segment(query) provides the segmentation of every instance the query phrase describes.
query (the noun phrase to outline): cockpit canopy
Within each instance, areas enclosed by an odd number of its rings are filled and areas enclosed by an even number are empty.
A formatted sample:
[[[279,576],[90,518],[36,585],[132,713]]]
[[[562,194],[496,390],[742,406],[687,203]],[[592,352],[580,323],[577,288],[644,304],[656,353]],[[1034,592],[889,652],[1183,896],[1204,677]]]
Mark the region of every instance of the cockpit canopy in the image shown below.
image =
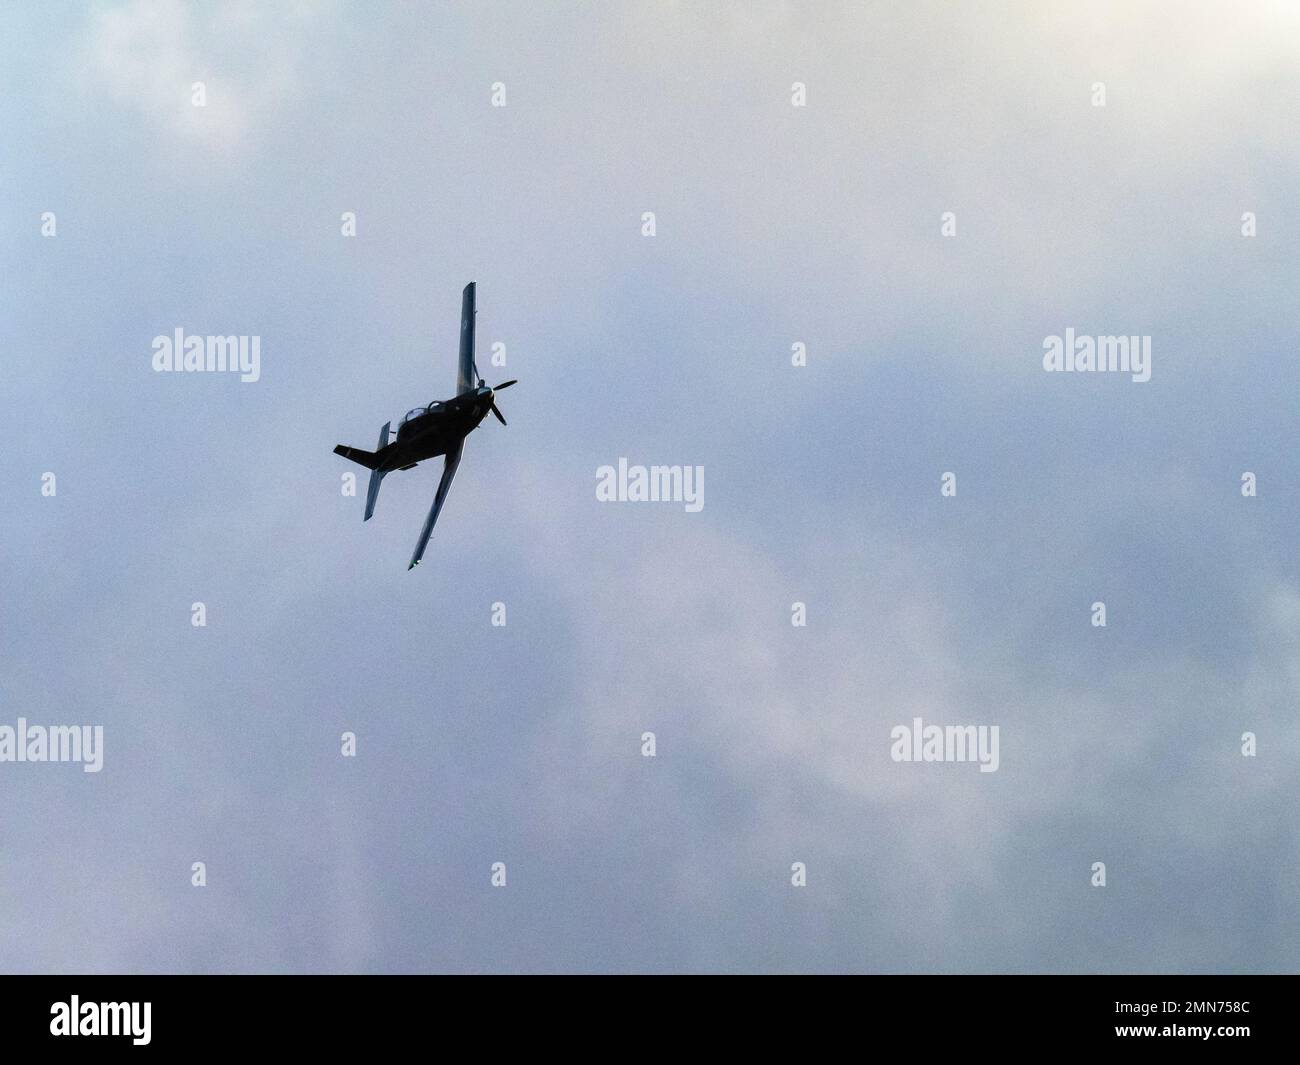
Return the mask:
[[[430,403],[427,407],[415,408],[407,412],[403,418],[401,424],[404,424],[428,413],[433,413],[439,411],[443,408],[443,403],[439,401],[435,401]]]

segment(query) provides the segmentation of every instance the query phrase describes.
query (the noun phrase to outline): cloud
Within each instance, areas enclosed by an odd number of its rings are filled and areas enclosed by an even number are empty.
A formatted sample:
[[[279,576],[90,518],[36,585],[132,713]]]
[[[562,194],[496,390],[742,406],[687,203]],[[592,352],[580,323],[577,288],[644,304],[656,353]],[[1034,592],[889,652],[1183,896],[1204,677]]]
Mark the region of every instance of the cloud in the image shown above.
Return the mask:
[[[1283,111],[1294,94],[1294,41],[1264,8],[1168,23],[1158,7],[723,5],[388,7],[348,25],[329,9],[159,3],[96,9],[80,35],[79,78],[15,116],[15,145],[59,175],[27,196],[60,211],[59,240],[10,245],[18,291],[5,328],[19,359],[9,375],[17,471],[58,470],[59,499],[16,493],[6,547],[20,580],[0,604],[7,716],[104,722],[106,770],[92,779],[0,773],[7,806],[0,957],[15,970],[549,969],[1189,970],[1294,968],[1294,879],[1298,677],[1293,428],[1294,346]],[[404,571],[435,477],[427,466],[387,480],[375,521],[340,491],[335,442],[370,445],[381,422],[450,388],[460,285],[480,280],[480,337],[508,343],[509,425],[475,433],[424,568]],[[1155,335],[1151,384],[1056,379],[1041,372],[1041,337],[1065,328]],[[263,379],[252,386],[151,374],[149,340],[172,327],[263,336]],[[704,512],[595,502],[595,468],[619,458],[706,466]],[[893,764],[888,729],[911,719],[1001,726],[1001,769]],[[40,139],[71,112],[87,116],[84,138]],[[1242,468],[1260,472],[1261,497],[1242,501],[1235,485]],[[206,168],[241,177],[240,195],[194,178]],[[493,895],[486,870],[508,860],[512,887]],[[354,764],[336,754],[345,727],[361,739]],[[209,861],[210,888],[189,887],[190,861]],[[1088,888],[1090,861],[1108,861],[1110,887]],[[1261,212],[1258,240],[1236,233],[1246,208]],[[359,237],[339,237],[339,211],[358,211]],[[956,469],[960,495],[941,500],[938,475]],[[210,628],[188,627],[194,599],[208,602]],[[789,107],[791,81],[808,82],[810,107]],[[1094,598],[1108,602],[1108,629],[1087,624]],[[809,863],[809,888],[789,886],[793,860]],[[659,212],[659,237],[638,236],[645,209]],[[958,238],[938,236],[944,209],[958,212]],[[793,340],[809,342],[809,366],[788,365]],[[1237,752],[1244,730],[1260,735],[1258,759]],[[1108,108],[1089,106],[1091,81],[1108,83]],[[208,109],[189,105],[192,81],[208,83]],[[508,108],[488,105],[496,78],[509,84]],[[793,600],[809,604],[806,630],[788,623]],[[498,598],[510,609],[506,629],[486,623]],[[658,757],[640,757],[644,730],[657,732]],[[140,150],[173,168],[160,182]]]
[[[198,5],[178,0],[133,0],[120,6],[102,7],[93,13],[74,61],[88,89],[105,91],[113,102],[138,114],[155,129],[176,142],[175,147],[204,149],[210,159],[223,159],[267,138],[279,114],[302,96],[301,72],[309,35],[330,17],[331,5],[301,3],[266,5],[244,0],[226,4]],[[203,82],[206,106],[194,106],[193,85]]]

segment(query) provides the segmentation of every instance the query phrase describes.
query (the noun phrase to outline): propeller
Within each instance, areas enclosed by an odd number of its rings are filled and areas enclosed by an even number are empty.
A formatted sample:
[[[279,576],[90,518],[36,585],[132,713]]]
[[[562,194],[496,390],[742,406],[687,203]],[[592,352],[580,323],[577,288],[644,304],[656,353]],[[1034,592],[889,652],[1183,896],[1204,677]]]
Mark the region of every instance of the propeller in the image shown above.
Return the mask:
[[[503,426],[508,424],[493,400],[490,406],[491,412]],[[509,387],[517,383],[517,379],[512,379],[496,386],[492,390],[494,393]],[[480,377],[479,387],[485,387],[485,381]]]

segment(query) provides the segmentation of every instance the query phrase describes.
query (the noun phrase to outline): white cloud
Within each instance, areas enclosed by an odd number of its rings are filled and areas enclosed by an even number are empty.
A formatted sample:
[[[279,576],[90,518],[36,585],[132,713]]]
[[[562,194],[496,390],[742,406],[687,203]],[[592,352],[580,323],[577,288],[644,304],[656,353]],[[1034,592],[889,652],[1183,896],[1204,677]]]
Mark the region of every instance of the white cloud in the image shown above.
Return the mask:
[[[182,147],[203,147],[219,153],[246,146],[266,134],[269,122],[302,92],[301,67],[307,51],[309,26],[333,9],[328,5],[260,5],[245,1],[199,8],[182,0],[135,0],[120,7],[104,8],[93,13],[80,50],[74,53],[79,72],[91,88],[102,88],[115,103],[134,110]],[[194,107],[192,86],[204,82],[207,105]]]

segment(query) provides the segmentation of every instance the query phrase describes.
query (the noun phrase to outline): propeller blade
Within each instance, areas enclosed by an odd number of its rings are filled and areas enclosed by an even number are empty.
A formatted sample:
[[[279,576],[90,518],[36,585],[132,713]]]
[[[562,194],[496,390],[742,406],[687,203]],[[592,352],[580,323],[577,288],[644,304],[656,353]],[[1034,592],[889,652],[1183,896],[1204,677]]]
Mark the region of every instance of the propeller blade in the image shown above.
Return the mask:
[[[507,424],[506,420],[502,415],[494,402],[491,406],[491,411],[501,423],[503,426]]]
[[[512,379],[494,387],[493,391],[499,391],[509,387],[517,383],[517,379]]]

